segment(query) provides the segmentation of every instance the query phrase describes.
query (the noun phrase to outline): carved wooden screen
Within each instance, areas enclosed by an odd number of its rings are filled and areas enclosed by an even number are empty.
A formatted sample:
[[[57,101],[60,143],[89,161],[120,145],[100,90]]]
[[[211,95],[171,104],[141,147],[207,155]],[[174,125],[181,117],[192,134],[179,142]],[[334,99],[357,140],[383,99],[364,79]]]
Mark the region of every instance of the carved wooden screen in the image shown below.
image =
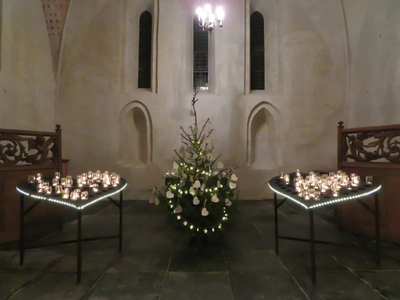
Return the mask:
[[[382,239],[396,243],[400,243],[400,195],[400,125],[395,125],[355,128],[344,128],[343,122],[339,122],[338,131],[338,169],[342,170],[348,173],[356,173],[362,176],[371,175],[382,183],[382,188],[379,193],[379,200],[381,220],[381,233]],[[370,214],[356,201],[338,205],[337,209],[340,227],[347,231],[373,237],[375,236],[374,221]]]
[[[374,127],[356,128],[344,129],[343,122],[339,122],[339,135],[338,161],[340,166],[344,163],[348,162],[369,163],[377,162],[386,163],[400,163],[400,125],[395,125]]]
[[[42,132],[4,129],[0,129],[0,243],[11,241],[18,239],[19,227],[19,200],[20,196],[16,190],[16,186],[20,181],[27,180],[28,175],[33,175],[37,173],[42,173],[44,177],[52,177],[56,171],[61,171],[62,164],[61,145],[61,130],[58,124],[55,132]],[[29,225],[26,229],[27,234],[41,234],[54,231],[61,228],[61,221],[59,208],[55,205],[50,203],[42,203],[31,212],[27,221]]]

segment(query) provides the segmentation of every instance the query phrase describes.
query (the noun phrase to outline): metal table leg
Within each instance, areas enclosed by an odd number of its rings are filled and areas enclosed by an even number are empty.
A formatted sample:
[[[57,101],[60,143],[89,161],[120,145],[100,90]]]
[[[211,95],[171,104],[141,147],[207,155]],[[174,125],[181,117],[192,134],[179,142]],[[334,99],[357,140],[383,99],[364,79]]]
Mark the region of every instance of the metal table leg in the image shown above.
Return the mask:
[[[120,194],[119,209],[119,250],[121,253],[122,249],[122,224],[123,206],[123,193],[121,190]]]
[[[310,226],[310,244],[311,264],[311,272],[312,282],[315,283],[316,283],[316,273],[315,254],[315,250],[314,231],[314,219],[313,210],[311,209],[309,210]]]
[[[275,230],[275,252],[278,256],[279,254],[279,244],[278,225],[278,210],[277,195],[274,191],[274,212]]]
[[[82,248],[81,241],[82,228],[81,219],[81,210],[78,210],[78,214],[77,219],[78,217],[77,224],[77,283],[80,283],[81,281],[81,272],[82,260],[81,253],[82,251],[81,246]]]
[[[25,195],[21,194],[20,199],[20,239],[19,243],[20,249],[20,265],[23,265],[24,261],[24,214],[25,216],[24,209],[24,196]]]
[[[378,193],[375,193],[375,220],[376,238],[375,236],[376,242],[376,255],[377,265],[380,266],[380,248],[381,244],[380,239],[380,222],[379,203]]]

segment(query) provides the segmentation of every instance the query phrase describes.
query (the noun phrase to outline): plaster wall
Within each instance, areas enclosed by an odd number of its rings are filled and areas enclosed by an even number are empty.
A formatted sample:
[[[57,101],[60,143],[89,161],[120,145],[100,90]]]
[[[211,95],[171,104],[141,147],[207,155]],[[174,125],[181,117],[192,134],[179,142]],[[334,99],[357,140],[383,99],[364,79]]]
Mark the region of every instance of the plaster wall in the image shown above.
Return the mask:
[[[55,81],[46,24],[40,0],[29,1],[19,0],[2,1],[1,63],[0,76],[0,128],[30,130],[51,131],[55,130],[55,109],[54,105],[55,89]]]
[[[344,5],[348,28],[350,56],[350,77],[349,114],[348,123],[344,125],[350,127],[373,126],[396,124],[400,124],[400,31],[400,2],[396,0],[357,0],[353,1],[345,1]]]
[[[272,197],[266,182],[281,171],[293,171],[298,168],[305,172],[315,169],[334,169],[336,164],[336,125],[338,120],[345,120],[348,70],[346,29],[341,1],[306,0],[302,1],[277,0],[265,1],[220,1],[225,8],[226,19],[222,30],[214,30],[210,36],[210,90],[199,92],[196,107],[200,124],[210,117],[216,156],[222,153],[221,162],[237,168],[240,199],[260,199]],[[64,127],[63,155],[71,159],[69,168],[72,174],[99,169],[119,172],[130,183],[126,195],[127,199],[148,199],[150,188],[163,185],[162,175],[172,167],[174,150],[181,147],[179,126],[188,127],[195,121],[189,115],[192,96],[192,27],[195,8],[203,1],[171,0],[167,1],[149,0],[89,0],[85,1],[72,1],[66,27],[56,118]],[[248,49],[249,34],[248,19],[255,9],[264,14],[266,50],[266,91],[252,91],[248,89],[249,56]],[[145,8],[153,13],[153,80],[151,89],[137,89],[137,57],[139,17]],[[132,162],[128,162],[129,151],[135,151],[136,138],[140,154],[150,148],[151,156],[132,154]],[[147,129],[145,135],[139,132],[145,125]],[[126,142],[130,131],[134,138]]]

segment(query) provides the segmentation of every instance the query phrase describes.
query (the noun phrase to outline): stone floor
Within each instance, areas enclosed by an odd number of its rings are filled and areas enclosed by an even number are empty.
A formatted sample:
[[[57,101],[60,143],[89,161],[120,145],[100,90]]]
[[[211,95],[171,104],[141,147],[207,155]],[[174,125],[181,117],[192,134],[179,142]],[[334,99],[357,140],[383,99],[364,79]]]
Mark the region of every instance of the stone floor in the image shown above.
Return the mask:
[[[67,299],[148,299],[175,300],[214,299],[218,300],[233,299],[400,299],[400,246],[383,242],[381,267],[376,266],[372,240],[338,232],[335,225],[324,218],[316,217],[316,238],[337,242],[343,242],[357,247],[342,247],[327,245],[316,245],[317,284],[312,284],[310,277],[310,264],[309,245],[303,242],[280,240],[280,256],[274,253],[274,230],[273,205],[271,201],[241,201],[237,220],[224,235],[211,237],[207,245],[189,245],[190,238],[186,233],[171,226],[163,208],[143,201],[126,201],[124,205],[124,230],[123,251],[119,253],[117,239],[83,242],[83,271],[81,284],[76,284],[76,245],[72,244],[27,250],[24,265],[20,267],[17,244],[0,244],[0,299],[58,300]],[[118,228],[117,207],[106,201],[88,209],[83,218],[83,237],[114,234]],[[300,207],[284,204],[280,209],[280,233],[305,238],[309,231],[307,214]],[[75,238],[76,222],[72,220],[70,211],[67,207],[64,230],[45,237],[41,242],[48,242]]]

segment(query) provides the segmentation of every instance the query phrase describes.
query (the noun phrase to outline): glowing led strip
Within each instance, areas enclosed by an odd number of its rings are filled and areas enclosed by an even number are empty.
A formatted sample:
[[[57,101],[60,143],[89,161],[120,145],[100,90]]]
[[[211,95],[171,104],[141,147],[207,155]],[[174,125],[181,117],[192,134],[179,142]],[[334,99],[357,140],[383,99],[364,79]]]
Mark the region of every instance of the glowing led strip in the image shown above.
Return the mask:
[[[305,208],[306,209],[311,209],[322,206],[345,201],[355,199],[369,195],[374,193],[381,189],[381,185],[380,185],[376,188],[366,193],[359,194],[352,196],[341,198],[320,203],[314,205],[308,206],[294,198],[290,196],[275,189],[268,182],[269,187],[275,192],[299,204]]]
[[[79,210],[82,210],[88,206],[93,204],[105,198],[109,197],[118,193],[124,189],[127,185],[127,183],[125,183],[125,185],[118,190],[110,194],[107,194],[82,206],[77,206],[68,202],[64,201],[60,201],[60,200],[48,197],[46,197],[34,194],[30,194],[22,190],[17,187],[16,189],[21,193],[27,196],[38,199],[43,200],[45,200],[72,207]]]

